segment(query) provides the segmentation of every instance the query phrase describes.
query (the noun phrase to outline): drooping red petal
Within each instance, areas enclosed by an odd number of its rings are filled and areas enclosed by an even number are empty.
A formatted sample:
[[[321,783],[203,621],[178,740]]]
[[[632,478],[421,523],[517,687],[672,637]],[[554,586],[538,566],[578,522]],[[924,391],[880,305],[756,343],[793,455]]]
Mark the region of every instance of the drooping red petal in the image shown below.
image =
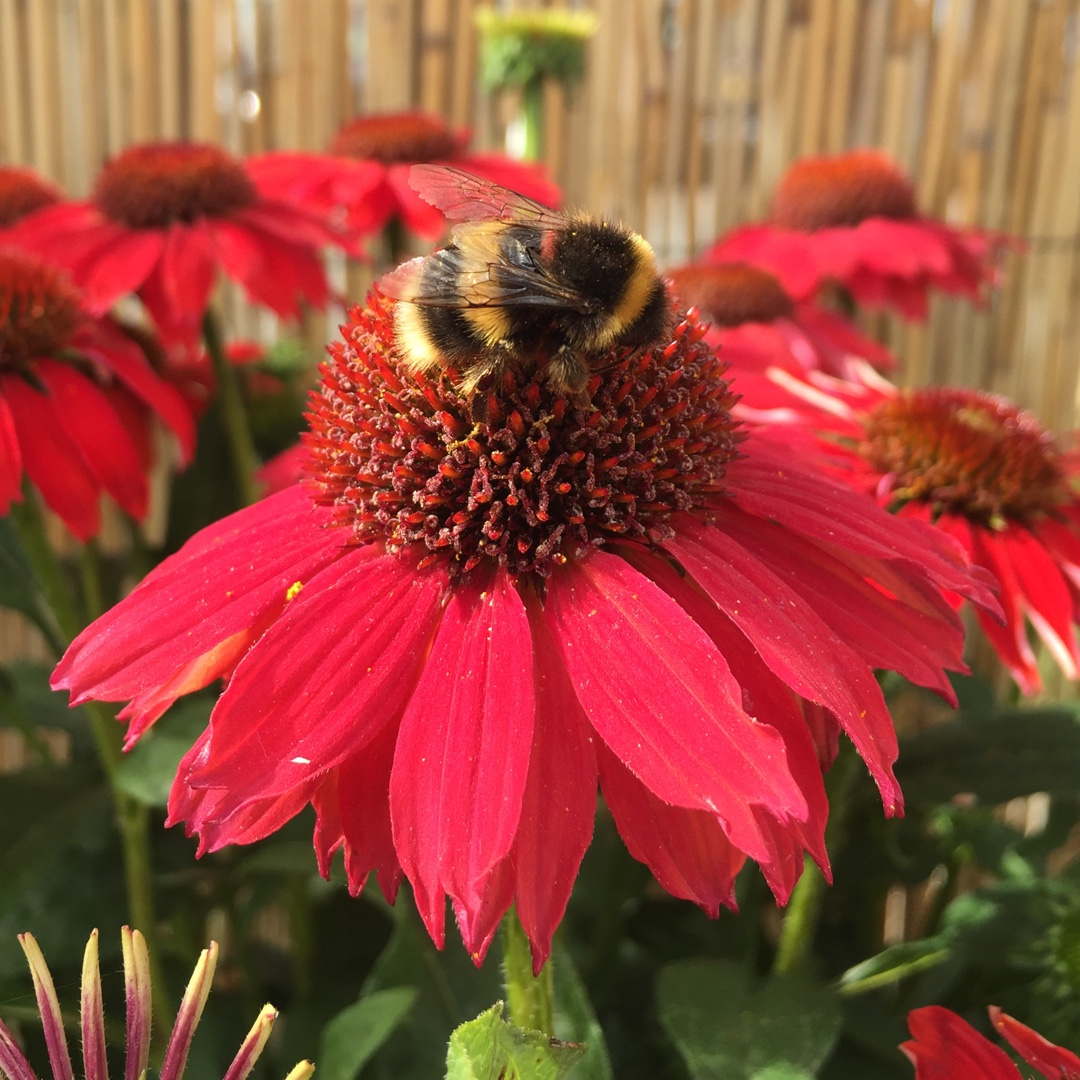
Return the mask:
[[[190,410],[178,390],[156,374],[135,342],[107,322],[101,322],[77,336],[73,343],[78,350],[110,371],[139,399],[161,418],[178,439],[183,461],[187,462],[193,454],[195,439],[195,427]]]
[[[955,1013],[940,1006],[929,1006],[909,1012],[908,1026],[914,1038],[900,1045],[901,1050],[915,1066],[915,1080],[957,1080],[968,1077],[980,1080],[1019,1080],[1020,1074],[1005,1052],[985,1038]]]
[[[1080,1080],[1080,1057],[1068,1050],[1050,1042],[1034,1030],[1016,1020],[995,1006],[990,1006],[988,1010],[992,1024],[1029,1065],[1037,1069],[1049,1080]]]
[[[148,484],[138,450],[121,423],[105,393],[72,366],[43,358],[36,365],[36,372],[49,391],[56,413],[65,433],[78,448],[85,463],[99,485],[111,495],[122,509],[137,520],[142,520],[147,510]]]
[[[446,229],[446,220],[442,212],[422,198],[410,185],[409,180],[411,164],[391,164],[387,169],[387,187],[392,191],[396,204],[396,211],[407,229],[428,240],[434,240]]]
[[[384,727],[360,752],[345,759],[338,770],[338,808],[345,840],[345,859],[350,891],[354,895],[358,895],[370,870],[378,870],[379,883],[386,898],[393,903],[403,871],[393,841],[390,811],[390,779],[399,726],[396,719]]]
[[[21,500],[21,483],[23,463],[13,417],[10,408],[0,391],[0,517],[8,514],[12,502]]]
[[[780,819],[805,819],[808,807],[787,766],[782,739],[773,729],[755,722],[741,708],[741,690],[714,644],[671,598],[619,557],[596,551],[585,560],[567,564],[549,578],[545,613],[572,683],[593,727],[616,755],[658,798],[674,805],[703,810],[720,817],[731,841],[756,859],[767,856],[751,807],[758,803]]]
[[[499,571],[492,584],[459,584],[453,591],[401,723],[390,786],[390,804],[394,838],[401,864],[413,885],[418,908],[435,942],[441,941],[446,893],[469,911],[482,903],[486,875],[509,852],[519,822],[531,748],[535,702],[531,679],[522,677],[520,665],[532,656],[531,636],[523,603],[508,574]]]
[[[676,527],[677,535],[665,543],[709,596],[754,645],[769,668],[802,697],[820,703],[835,714],[855,744],[877,782],[888,815],[900,813],[903,798],[891,767],[899,754],[895,731],[879,686],[867,664],[827,626],[804,598],[795,592],[762,561],[718,527],[683,514]]]
[[[188,778],[192,786],[228,788],[222,807],[228,812],[253,800],[279,795],[330,769],[358,751],[400,712],[411,693],[447,587],[445,570],[417,571],[408,559],[385,553],[378,544],[345,549],[337,560],[314,575],[238,665],[210,718],[213,733],[208,761]],[[255,505],[264,506],[281,497],[273,496]]]
[[[485,877],[483,893],[469,907],[455,898],[452,902],[453,910],[465,947],[477,968],[481,967],[494,936],[513,900],[515,875],[512,857],[508,856],[499,862]],[[534,974],[538,971],[534,960]]]
[[[659,799],[644,785],[602,743],[597,745],[601,788],[620,834],[632,857],[647,865],[659,883],[672,895],[698,904],[710,917],[717,918],[721,904],[737,911],[734,892],[734,881],[747,857],[725,837],[724,828],[715,816],[704,811],[673,806]]]
[[[154,268],[164,251],[164,236],[160,230],[152,229],[134,230],[116,226],[107,241],[82,257],[72,268],[72,275],[84,291],[88,305],[97,313],[104,313],[122,296],[136,291]]]
[[[60,420],[49,397],[34,390],[20,376],[0,373],[0,394],[6,399],[18,441],[26,473],[41,493],[46,504],[59,516],[78,539],[86,541],[96,534],[100,526],[100,488],[84,462],[78,448],[63,430]]]
[[[829,879],[830,873],[824,834],[829,809],[821,774],[818,754],[805,720],[798,696],[769,668],[765,660],[736,625],[731,622],[706,595],[692,585],[666,561],[626,545],[620,552],[634,565],[668,593],[716,643],[742,689],[743,708],[749,715],[779,731],[784,740],[788,765],[810,808],[807,820],[778,822],[762,809],[757,810],[758,823],[771,855],[759,864],[779,902],[785,904],[804,866],[804,851],[809,851]]]
[[[205,217],[190,224],[174,223],[166,229],[162,256],[140,287],[139,294],[159,329],[165,344],[193,344],[200,336],[202,321],[208,307],[217,272],[217,258]]]
[[[528,607],[533,643],[533,679],[536,701],[533,743],[519,826],[510,858],[516,872],[516,912],[531,944],[534,972],[538,972],[550,954],[552,937],[564,914],[582,858],[592,837],[597,791],[597,766],[593,731],[571,685],[542,613],[531,602]]]
[[[248,630],[285,605],[290,588],[305,582],[339,555],[342,536],[324,527],[326,514],[313,508],[308,493],[294,487],[236,513],[195,534],[177,553],[162,562],[133,592],[79,635],[61,660],[52,677],[52,688],[72,690],[73,701],[130,699],[168,683],[182,669],[236,634]]]
[[[723,508],[722,529],[783,578],[790,588],[804,597],[834,633],[857,652],[871,667],[897,671],[915,683],[948,694],[951,690],[942,665],[962,670],[963,629],[952,616],[949,605],[935,592],[919,592],[909,587],[903,594],[888,596],[855,569],[803,537],[728,505]],[[899,589],[902,583],[889,581]]]

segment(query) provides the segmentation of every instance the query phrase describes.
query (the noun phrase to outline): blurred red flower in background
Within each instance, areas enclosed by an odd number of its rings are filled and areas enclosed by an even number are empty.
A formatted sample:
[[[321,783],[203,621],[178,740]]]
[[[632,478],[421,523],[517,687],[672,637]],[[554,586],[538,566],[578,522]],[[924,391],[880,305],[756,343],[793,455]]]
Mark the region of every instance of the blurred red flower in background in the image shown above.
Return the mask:
[[[190,345],[197,340],[219,269],[246,289],[252,300],[265,305],[283,317],[299,316],[302,301],[321,308],[330,295],[319,252],[328,245],[352,246],[348,236],[319,215],[255,184],[246,162],[213,145],[181,142],[143,144],[127,148],[106,164],[96,180],[90,199],[48,206],[22,219],[11,239],[70,271],[94,311],[103,312],[126,293],[135,292],[147,307],[166,345]]]
[[[811,453],[843,479],[898,514],[930,522],[959,541],[974,562],[988,569],[999,583],[1005,625],[983,612],[976,612],[982,629],[1024,693],[1035,693],[1042,685],[1027,629],[1030,622],[1069,679],[1080,673],[1075,627],[1080,618],[1080,500],[1076,488],[1080,459],[1075,451],[1061,452],[1034,416],[997,395],[961,388],[896,388],[867,369],[857,385],[810,374],[803,380],[774,369],[765,379],[741,381],[745,396],[737,411],[745,417],[772,421],[765,436],[804,457]]]
[[[985,288],[997,283],[996,255],[1012,241],[1003,235],[974,229],[958,229],[919,213],[913,183],[889,157],[876,150],[857,150],[838,155],[805,158],[795,162],[777,185],[769,219],[765,224],[741,226],[721,238],[701,257],[704,262],[748,262],[774,272],[790,295],[800,301],[811,297],[830,281],[841,284],[859,304],[893,308],[909,320],[926,318],[928,291],[936,288],[980,302]]]
[[[951,1010],[938,1006],[929,1006],[909,1012],[908,1023],[913,1038],[899,1047],[915,1066],[916,1080],[1022,1080],[1022,1074],[1004,1050],[992,1043]],[[1033,1067],[1047,1080],[1080,1080],[1080,1058],[1070,1051],[1051,1043],[1036,1032],[994,1006],[988,1009],[992,1024],[1027,1064]]]
[[[7,514],[13,501],[20,501],[23,472],[76,537],[87,541],[100,527],[100,496],[107,491],[124,511],[139,520],[146,515],[148,495],[147,472],[151,463],[150,422],[155,413],[176,434],[186,458],[194,443],[194,425],[180,395],[155,374],[137,345],[108,320],[90,315],[66,273],[16,249],[0,249],[0,514]]]
[[[439,117],[419,112],[361,115],[344,124],[334,137],[327,155],[264,154],[252,160],[251,167],[254,181],[272,191],[288,191],[291,198],[324,214],[343,207],[350,227],[363,237],[377,233],[397,218],[406,229],[429,241],[437,238],[447,227],[443,213],[420,197],[408,183],[410,168],[415,163],[448,163],[549,206],[559,207],[562,193],[539,165],[517,161],[502,154],[469,152],[470,133],[466,130],[455,130]]]
[[[58,187],[29,168],[17,166],[0,166],[0,242],[8,243],[7,230],[26,215],[41,208],[61,201],[65,197]]]
[[[796,373],[818,370],[842,377],[851,377],[865,361],[880,370],[891,370],[897,363],[888,349],[862,334],[851,321],[812,302],[794,303],[774,274],[746,263],[695,263],[674,268],[666,272],[683,304],[697,306],[713,324],[706,338],[737,371],[762,371],[774,365]]]
[[[542,371],[520,378],[509,370],[481,425],[451,377],[410,374],[397,363],[391,303],[376,292],[352,315],[312,401],[307,484],[290,487],[202,531],[74,642],[53,676],[75,701],[128,699],[129,745],[179,696],[229,676],[208,727],[181,763],[170,798],[170,819],[200,833],[202,851],[265,837],[311,802],[317,811],[315,845],[324,874],[340,846],[354,893],[374,868],[390,898],[406,875],[431,936],[441,945],[448,895],[469,951],[480,961],[503,913],[515,902],[538,967],[546,957],[591,835],[598,782],[628,848],[670,892],[716,915],[747,855],[757,860],[781,901],[791,893],[808,850],[827,873],[823,770],[833,759],[840,730],[847,731],[875,777],[888,814],[900,812],[895,732],[872,668],[891,668],[949,697],[945,667],[961,669],[963,629],[942,590],[993,604],[953,541],[921,523],[891,518],[863,497],[741,432],[729,413],[734,397],[694,315],[680,323],[666,347],[614,351],[589,384],[592,405],[580,408],[551,392]]]

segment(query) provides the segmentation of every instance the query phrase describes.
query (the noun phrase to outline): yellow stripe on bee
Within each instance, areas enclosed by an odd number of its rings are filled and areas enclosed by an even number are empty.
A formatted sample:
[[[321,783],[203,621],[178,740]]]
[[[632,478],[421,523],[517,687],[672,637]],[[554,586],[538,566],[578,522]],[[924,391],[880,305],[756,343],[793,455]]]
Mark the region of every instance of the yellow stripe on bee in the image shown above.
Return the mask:
[[[493,347],[508,335],[512,327],[511,317],[504,307],[496,306],[463,309],[464,319],[488,347]]]
[[[399,301],[394,309],[395,337],[403,366],[411,372],[425,371],[439,364],[440,355],[433,345],[422,321],[423,314],[417,305],[406,301]]]
[[[648,242],[638,234],[632,232],[631,237],[636,257],[634,270],[628,282],[623,296],[612,314],[611,325],[611,339],[613,340],[640,316],[645,307],[658,276],[654,252]]]

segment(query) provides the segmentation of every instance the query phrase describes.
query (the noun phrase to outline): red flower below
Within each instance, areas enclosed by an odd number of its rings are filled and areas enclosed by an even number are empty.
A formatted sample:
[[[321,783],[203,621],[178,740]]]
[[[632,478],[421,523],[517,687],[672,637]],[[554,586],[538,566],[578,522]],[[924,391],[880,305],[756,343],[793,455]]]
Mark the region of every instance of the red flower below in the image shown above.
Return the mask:
[[[830,281],[840,283],[860,305],[894,308],[908,319],[925,319],[928,293],[933,287],[981,302],[985,289],[997,283],[997,254],[1011,242],[1006,236],[972,229],[957,229],[918,213],[913,185],[896,164],[879,151],[861,150],[829,157],[808,158],[796,162],[782,179],[774,196],[771,218],[767,223],[740,227],[720,239],[702,256],[705,262],[748,262],[773,272],[796,301],[810,298]]]
[[[197,340],[219,269],[242,285],[253,299],[287,318],[299,316],[302,301],[321,308],[330,293],[319,256],[325,245],[352,246],[349,238],[316,213],[258,189],[246,162],[234,158],[217,146],[193,143],[162,143],[131,146],[108,162],[98,177],[90,200],[49,206],[23,219],[12,239],[69,270],[95,312],[103,312],[124,294],[136,291],[153,318],[166,345],[190,345]]]
[[[814,454],[851,485],[902,516],[927,520],[959,541],[973,561],[990,571],[998,583],[1005,616],[1004,626],[985,612],[976,612],[984,632],[1024,693],[1036,693],[1041,685],[1037,662],[1028,639],[1029,622],[1069,678],[1077,678],[1080,666],[1075,630],[1080,618],[1080,502],[1075,485],[1080,466],[1076,452],[1061,453],[1035,417],[1003,399],[980,391],[952,388],[898,389],[866,370],[861,383],[849,384],[812,375],[804,381],[774,369],[766,378],[747,380],[739,415],[773,422],[767,437],[803,455]]]
[[[929,1006],[909,1012],[908,1023],[913,1038],[899,1047],[915,1066],[915,1080],[958,1080],[963,1077],[978,1080],[1023,1080],[1022,1074],[1006,1053],[979,1033],[958,1015],[941,1006]],[[1023,1059],[1047,1080],[1080,1080],[1080,1057],[1052,1043],[992,1005],[988,1011],[994,1027]]]
[[[252,160],[251,167],[256,183],[268,191],[289,192],[289,197],[324,214],[344,207],[350,227],[363,237],[378,233],[392,220],[399,219],[406,229],[429,241],[441,235],[447,226],[443,214],[419,196],[409,184],[409,172],[414,163],[448,163],[554,208],[561,204],[561,192],[538,165],[516,161],[502,154],[484,154],[468,152],[469,131],[452,129],[439,117],[417,112],[360,115],[342,126],[331,143],[329,155],[268,154]]]
[[[827,872],[823,767],[832,761],[841,729],[853,739],[880,788],[888,814],[900,812],[901,795],[892,772],[897,740],[872,668],[885,666],[949,695],[944,667],[961,668],[962,627],[942,591],[992,603],[953,541],[920,523],[893,519],[859,496],[738,430],[722,365],[689,315],[663,348],[612,351],[589,383],[590,406],[576,407],[547,388],[543,366],[527,377],[510,369],[487,400],[484,424],[450,374],[410,374],[398,361],[391,303],[375,291],[366,309],[354,311],[312,401],[309,478],[201,532],[75,641],[53,676],[75,701],[127,699],[130,744],[179,696],[229,676],[207,729],[182,761],[170,798],[170,819],[200,833],[201,851],[264,837],[311,802],[317,811],[315,845],[324,873],[340,847],[354,893],[374,869],[392,898],[404,873],[433,939],[442,944],[447,895],[470,951],[481,960],[502,914],[515,902],[539,966],[547,955],[591,834],[598,784],[629,848],[670,892],[715,913],[733,902],[734,878],[747,855],[759,862],[779,899],[789,896],[808,850]]]
[[[97,533],[100,523],[100,497],[105,491],[130,515],[141,520],[147,511],[151,418],[156,413],[176,435],[186,459],[193,449],[194,426],[180,395],[156,376],[137,345],[108,320],[93,317],[83,308],[80,295],[63,272],[15,249],[0,249],[0,515],[8,513],[12,502],[20,500],[23,472],[76,537],[85,541]]]
[[[60,201],[64,197],[59,188],[30,169],[17,166],[0,166],[0,236],[7,242],[5,231],[29,213]]]
[[[698,307],[714,324],[706,336],[710,344],[719,349],[736,373],[764,371],[773,365],[797,374],[818,370],[845,378],[853,378],[865,362],[880,370],[891,370],[897,364],[890,351],[861,333],[849,320],[812,302],[794,303],[774,274],[745,263],[698,263],[678,267],[667,272],[682,303]]]

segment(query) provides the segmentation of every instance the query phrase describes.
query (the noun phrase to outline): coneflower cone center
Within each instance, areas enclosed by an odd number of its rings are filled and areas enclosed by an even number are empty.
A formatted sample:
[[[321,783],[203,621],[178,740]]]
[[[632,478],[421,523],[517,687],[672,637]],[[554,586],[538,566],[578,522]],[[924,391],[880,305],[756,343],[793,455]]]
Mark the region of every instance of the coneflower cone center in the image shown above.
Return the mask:
[[[451,129],[440,118],[422,113],[406,112],[393,114],[381,114],[358,117],[342,126],[334,137],[330,149],[331,154],[359,159],[371,159],[387,164],[402,162],[430,162],[455,158],[463,148],[464,137]]]
[[[391,550],[423,544],[423,561],[445,557],[454,574],[464,574],[489,559],[515,573],[547,574],[553,566],[617,539],[656,544],[672,534],[667,520],[676,511],[693,509],[720,490],[739,436],[729,411],[735,399],[722,375],[726,365],[700,339],[705,329],[691,313],[676,327],[671,341],[643,351],[613,350],[589,383],[590,405],[578,406],[548,389],[542,370],[504,370],[501,385],[486,396],[486,421],[475,423],[475,401],[459,391],[455,373],[410,375],[400,366],[393,335],[392,302],[373,291],[365,309],[353,311],[344,341],[333,345],[309,414],[310,481],[318,503],[333,506],[337,523],[352,530],[354,543],[384,541]]]
[[[680,300],[687,306],[694,305],[712,322],[723,327],[732,327],[751,322],[769,323],[793,315],[793,303],[778,279],[769,272],[744,263],[690,265],[677,268],[667,273]]]
[[[12,249],[0,249],[0,370],[12,370],[39,356],[46,355],[67,345],[84,316],[78,291],[62,271],[26,253]]]
[[[1006,517],[1023,521],[1049,513],[1069,497],[1067,479],[1051,437],[1031,414],[1000,398],[977,391],[943,388],[903,391],[879,404],[868,416],[860,452],[874,470],[888,476],[894,498],[900,503],[918,501],[930,504],[935,514],[947,512],[963,515],[984,525],[999,526]]]
[[[779,227],[803,231],[842,226],[855,226],[872,217],[907,219],[917,216],[915,190],[909,179],[887,156],[875,151],[854,151],[845,154],[803,159],[791,167],[777,187],[772,204],[771,221]]]
[[[39,178],[32,170],[13,167],[0,167],[0,228],[10,226],[26,215],[42,207],[59,201],[61,197],[58,190]]]
[[[162,228],[174,223],[191,223],[202,217],[222,217],[251,205],[257,198],[256,188],[241,163],[219,147],[210,144],[188,143],[156,143],[130,147],[108,162],[99,175],[91,197],[106,216],[131,228]]]

